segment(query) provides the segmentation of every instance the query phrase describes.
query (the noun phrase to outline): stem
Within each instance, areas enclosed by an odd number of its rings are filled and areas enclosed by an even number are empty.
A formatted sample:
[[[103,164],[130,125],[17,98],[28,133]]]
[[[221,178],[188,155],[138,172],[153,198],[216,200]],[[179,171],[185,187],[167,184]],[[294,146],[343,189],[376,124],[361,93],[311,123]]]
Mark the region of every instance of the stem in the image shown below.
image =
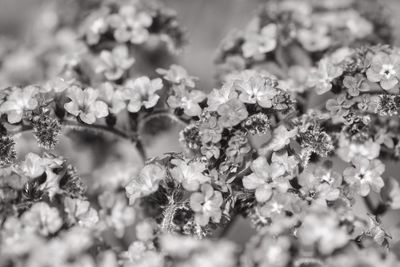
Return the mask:
[[[169,111],[170,110],[157,110],[159,111],[154,111],[151,113],[145,116],[140,120],[139,127],[139,131],[141,131],[146,124],[148,122],[156,118],[168,118],[172,121],[177,123],[185,127],[188,123]]]

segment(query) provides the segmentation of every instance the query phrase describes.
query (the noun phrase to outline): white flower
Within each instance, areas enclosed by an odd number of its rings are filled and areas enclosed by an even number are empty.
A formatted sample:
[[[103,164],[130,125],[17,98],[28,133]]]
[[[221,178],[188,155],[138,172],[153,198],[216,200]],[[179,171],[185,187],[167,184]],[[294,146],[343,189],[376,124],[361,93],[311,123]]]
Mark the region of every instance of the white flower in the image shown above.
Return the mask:
[[[193,90],[189,91],[183,85],[173,86],[174,91],[174,95],[169,96],[167,100],[168,105],[172,108],[182,108],[185,114],[189,116],[198,116],[201,114],[202,110],[199,104],[201,102],[207,97],[202,91],[197,90]]]
[[[296,128],[295,128],[291,130],[287,130],[287,129],[284,125],[280,125],[279,127],[274,130],[272,139],[269,144],[267,148],[268,150],[277,151],[283,148],[290,143],[291,139],[295,137],[297,134],[298,129]]]
[[[245,33],[244,39],[244,43],[242,46],[243,54],[245,58],[257,57],[261,55],[265,54],[275,49],[277,44],[277,25],[272,23],[265,26],[258,33],[258,25],[250,25],[250,29]],[[252,23],[258,24],[259,20]],[[255,27],[256,29],[251,28]]]
[[[109,111],[114,114],[117,114],[125,108],[126,108],[126,105],[123,91],[118,88],[111,83],[107,82],[103,83],[99,86],[99,94],[100,94],[99,98],[109,105]]]
[[[211,178],[203,174],[206,168],[205,164],[201,162],[193,161],[186,161],[178,159],[174,159],[170,162],[177,167],[170,169],[171,174],[174,179],[182,184],[185,189],[189,191],[195,191],[199,189],[200,185],[210,181]]]
[[[164,75],[163,78],[168,81],[175,84],[181,84],[188,87],[193,88],[195,87],[195,83],[194,80],[198,78],[190,76],[189,76],[188,72],[181,66],[173,64],[168,70],[160,68],[156,70],[158,74]]]
[[[97,211],[90,206],[90,202],[85,200],[69,198],[65,198],[64,203],[65,211],[68,215],[69,220],[73,223],[77,223],[81,226],[90,228],[94,226],[99,220],[98,216]]]
[[[129,56],[129,52],[127,47],[123,45],[114,48],[111,52],[107,50],[101,51],[98,62],[95,69],[96,73],[104,73],[104,76],[109,80],[117,80],[121,78],[125,71],[129,69],[133,64],[135,60]]]
[[[191,195],[190,200],[190,206],[195,213],[195,220],[199,225],[204,226],[208,224],[210,219],[216,223],[220,222],[222,214],[221,210],[221,206],[223,202],[222,194],[218,191],[214,191],[214,190],[210,184],[203,184],[201,187],[201,192],[196,192]]]
[[[158,78],[151,80],[146,76],[142,76],[134,80],[129,80],[125,85],[125,97],[129,100],[128,107],[127,106],[128,111],[134,113],[138,112],[143,105],[147,109],[154,107],[157,103],[160,97],[156,92],[163,88],[162,79]]]
[[[132,205],[138,198],[149,195],[157,191],[159,186],[159,182],[166,177],[166,172],[165,168],[157,164],[149,164],[144,167],[140,172],[138,176],[134,178],[129,182],[125,188],[127,195],[129,199],[129,203]]]
[[[64,107],[66,111],[75,116],[79,116],[82,121],[88,124],[93,124],[96,120],[96,118],[102,118],[108,116],[108,109],[107,104],[102,101],[97,100],[99,93],[98,91],[92,88],[87,88],[84,90],[76,86],[74,86],[69,89],[68,96],[72,101],[65,104]]]
[[[234,90],[233,84],[232,82],[228,82],[223,85],[221,89],[213,89],[209,94],[207,98],[208,110],[211,111],[217,111],[218,109],[221,105],[226,103],[232,99],[236,99],[238,97],[238,93]]]
[[[12,90],[11,94],[8,96],[6,101],[0,104],[0,114],[7,114],[8,122],[11,123],[16,123],[20,122],[23,116],[24,111],[33,110],[38,106],[38,102],[35,97],[39,91],[38,87],[32,86],[28,86],[22,89],[15,87]]]
[[[58,211],[57,208],[51,207],[45,202],[38,202],[33,205],[30,210],[29,210],[22,215],[21,219],[24,224],[27,228],[38,232],[43,235],[47,235],[52,234],[58,231],[61,227],[63,223]]]

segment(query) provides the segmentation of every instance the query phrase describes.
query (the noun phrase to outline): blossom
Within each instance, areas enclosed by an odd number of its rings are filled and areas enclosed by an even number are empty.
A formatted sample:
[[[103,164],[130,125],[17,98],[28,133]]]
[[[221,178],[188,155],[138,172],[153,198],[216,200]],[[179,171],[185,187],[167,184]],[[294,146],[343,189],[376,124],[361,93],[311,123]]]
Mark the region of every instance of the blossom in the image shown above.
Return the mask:
[[[154,79],[150,80],[147,76],[143,76],[133,80],[129,80],[125,85],[125,96],[129,101],[127,108],[129,112],[133,112],[134,113],[138,112],[143,105],[147,109],[154,107],[157,103],[160,97],[156,92],[164,87],[161,79],[159,78]]]
[[[233,84],[232,82],[228,82],[223,84],[222,88],[218,89],[213,89],[209,94],[207,98],[207,103],[209,112],[210,111],[217,111],[217,110],[221,105],[226,103],[230,100],[235,99],[237,98],[238,94],[234,89]]]
[[[129,56],[129,52],[126,46],[120,45],[122,46],[117,46],[112,49],[112,51],[105,50],[101,51],[100,56],[99,54],[99,59],[95,68],[96,73],[104,73],[104,76],[109,80],[117,80],[121,78],[125,71],[126,71],[131,67],[134,62],[133,58]]]
[[[328,33],[329,29],[326,25],[321,25],[315,24],[311,29],[303,28],[299,29],[297,34],[297,38],[302,45],[303,45],[305,49],[311,52],[321,51],[327,49],[332,42],[332,40]]]
[[[380,83],[381,87],[385,90],[390,90],[394,88],[399,82],[400,74],[400,56],[396,55],[390,55],[381,52],[377,54],[372,58],[371,66],[368,69],[366,73],[369,81],[374,82]]]
[[[109,15],[108,22],[111,27],[115,29],[114,34],[114,38],[119,42],[130,42],[133,44],[141,44],[145,42],[149,37],[149,33],[147,28],[152,24],[153,20],[151,16],[145,12],[140,11],[133,5],[125,5],[120,7],[118,14]]]
[[[216,223],[220,222],[221,216],[222,216],[221,207],[223,200],[221,192],[214,190],[210,184],[203,184],[201,187],[201,192],[196,192],[191,195],[190,200],[190,206],[195,213],[195,219],[198,224],[202,226],[207,225],[210,219]]]
[[[278,151],[283,148],[290,143],[291,139],[295,137],[297,135],[298,129],[296,128],[291,129],[293,130],[288,130],[285,125],[280,125],[274,130],[272,139],[267,147],[267,150]]]
[[[8,122],[11,123],[17,123],[21,121],[25,111],[34,110],[38,105],[38,100],[34,97],[38,94],[39,90],[36,86],[28,86],[24,88],[18,88],[16,87],[12,88],[11,94],[7,97],[6,101],[0,104],[0,114],[7,114]]]
[[[125,99],[123,91],[116,87],[116,86],[109,82],[104,82],[106,83],[102,83],[99,87],[99,99],[103,100],[109,107],[109,111],[112,113],[117,114],[123,110],[126,106]]]
[[[339,140],[339,148],[336,152],[343,161],[349,162],[357,156],[361,156],[366,158],[370,160],[374,159],[378,157],[380,152],[380,144],[370,139],[362,143],[355,142],[351,142],[342,135]]]
[[[236,99],[233,99],[219,106],[217,111],[220,116],[219,121],[219,122],[223,127],[227,128],[232,127],[238,124],[244,120],[248,117],[248,112],[245,105],[240,101]]]
[[[160,68],[156,70],[159,74],[163,75],[163,78],[168,81],[174,84],[181,84],[188,87],[193,88],[195,87],[195,82],[193,81],[197,78],[195,77],[189,76],[188,72],[182,66],[174,64],[172,64],[169,69],[164,69]]]
[[[23,214],[21,219],[25,226],[30,229],[37,231],[43,235],[47,235],[52,234],[58,231],[61,227],[63,223],[57,208],[51,207],[45,202],[38,202],[33,205],[30,210],[29,210]]]
[[[367,196],[370,192],[371,188],[375,192],[379,192],[382,187],[384,186],[384,182],[381,176],[385,169],[385,165],[381,161],[377,160],[373,160],[371,161],[366,158],[358,156],[353,159],[352,163],[355,167],[349,167],[344,170],[343,175],[345,182],[349,183],[350,187],[354,189],[356,193],[362,196]]]
[[[349,236],[344,228],[339,226],[339,222],[333,214],[329,213],[325,214],[314,213],[310,213],[305,216],[302,222],[301,226],[298,230],[297,235],[301,243],[306,246],[317,246],[318,250],[323,254],[328,254],[332,253],[336,249],[342,247],[347,244],[349,240]]]
[[[129,203],[132,205],[137,199],[142,197],[147,196],[157,191],[159,186],[160,181],[166,177],[166,170],[163,166],[156,164],[148,164],[141,170],[138,176],[134,178],[127,184],[125,188],[127,196],[129,199]]]
[[[245,34],[244,38],[244,42],[242,46],[243,54],[245,58],[256,57],[274,50],[277,44],[277,24],[272,23],[265,26],[258,32],[255,30],[250,28]],[[250,27],[254,27],[251,24]]]
[[[76,86],[72,86],[68,92],[68,97],[72,100],[64,105],[64,107],[69,113],[75,116],[79,116],[82,121],[88,124],[93,124],[96,120],[96,118],[102,118],[108,116],[108,109],[107,104],[102,101],[97,100],[99,93],[98,91],[90,87],[83,90]]]
[[[368,84],[366,80],[362,74],[356,74],[356,76],[355,77],[349,76],[345,76],[344,80],[343,81],[343,85],[348,89],[348,93],[352,96],[358,96],[360,92],[364,92],[369,90],[370,89]]]
[[[337,199],[340,194],[340,190],[334,187],[334,184],[330,184],[324,181],[322,177],[317,176],[317,174],[308,171],[304,171],[298,178],[299,185],[302,185],[300,190],[306,200],[314,202],[326,206],[326,201],[333,201]]]
[[[341,67],[334,65],[329,59],[323,58],[318,64],[318,68],[314,69],[310,74],[308,84],[316,90],[317,94],[321,95],[331,90],[332,86],[332,81],[342,75],[343,71]]]
[[[172,108],[182,108],[185,114],[189,116],[198,116],[201,114],[202,110],[199,104],[201,102],[206,98],[205,94],[201,91],[197,90],[193,90],[189,91],[183,85],[173,86],[174,94],[170,96],[167,100],[168,105]]]
[[[171,159],[171,163],[176,166],[170,170],[171,175],[176,181],[180,182],[185,189],[189,191],[196,191],[201,185],[205,183],[210,182],[211,178],[202,173],[207,169],[204,163],[196,161],[192,161],[177,159]]]
[[[240,94],[239,99],[245,103],[258,104],[264,108],[271,108],[273,104],[273,99],[276,94],[277,96],[277,90],[275,87],[277,82],[268,78],[265,78],[259,75],[251,77],[247,80],[237,80],[235,84],[239,89]]]
[[[267,161],[265,157],[259,157],[251,163],[251,168],[252,172],[250,175],[243,177],[243,186],[247,189],[251,190],[255,190],[255,196],[258,202],[266,202],[271,198],[274,188],[276,188],[283,192],[288,188],[287,182],[281,181],[280,182],[278,178],[284,175],[286,172],[291,171],[292,168],[294,157],[287,158],[288,160],[286,163],[277,159],[275,155],[274,160],[270,165]]]
[[[68,218],[71,223],[77,223],[81,226],[90,228],[94,226],[99,220],[99,218],[96,210],[91,207],[89,201],[79,199],[75,199],[67,197],[64,201],[64,208],[67,215],[68,213]]]

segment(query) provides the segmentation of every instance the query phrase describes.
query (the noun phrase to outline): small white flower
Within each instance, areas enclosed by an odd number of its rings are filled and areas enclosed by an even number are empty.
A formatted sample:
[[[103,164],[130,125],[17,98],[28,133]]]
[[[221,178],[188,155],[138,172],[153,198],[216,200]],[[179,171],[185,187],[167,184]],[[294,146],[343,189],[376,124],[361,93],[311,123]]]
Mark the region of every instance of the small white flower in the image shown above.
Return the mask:
[[[160,97],[156,92],[163,88],[162,79],[158,78],[151,80],[146,76],[142,76],[134,80],[129,80],[125,85],[125,96],[129,101],[127,108],[129,112],[135,113],[139,111],[143,106],[147,109],[154,107],[157,103]]]
[[[24,113],[24,111],[33,110],[38,106],[38,100],[34,97],[38,94],[39,90],[36,86],[28,86],[22,89],[15,87],[12,90],[11,94],[8,96],[6,101],[0,104],[0,114],[7,114],[8,122],[11,123],[17,123],[21,121]]]
[[[102,101],[97,100],[99,93],[98,91],[92,88],[87,88],[84,90],[76,86],[74,86],[69,89],[68,96],[72,101],[69,102],[64,105],[66,111],[73,115],[79,117],[84,122],[88,124],[93,124],[97,118],[102,118],[108,116],[108,108],[107,104]]]

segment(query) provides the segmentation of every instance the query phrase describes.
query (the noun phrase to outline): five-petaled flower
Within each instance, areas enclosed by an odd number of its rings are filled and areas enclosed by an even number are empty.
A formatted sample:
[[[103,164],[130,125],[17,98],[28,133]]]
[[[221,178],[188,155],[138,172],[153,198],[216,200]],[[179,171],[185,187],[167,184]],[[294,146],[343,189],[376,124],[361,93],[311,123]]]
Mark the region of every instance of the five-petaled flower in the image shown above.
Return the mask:
[[[366,73],[369,81],[374,82],[380,83],[381,87],[385,90],[390,90],[397,86],[399,82],[400,76],[400,56],[396,55],[389,55],[385,53],[381,52],[377,54],[372,58],[371,66],[368,69]]]
[[[139,112],[143,105],[147,109],[154,107],[157,103],[160,97],[156,92],[164,87],[161,79],[159,78],[154,79],[150,80],[147,76],[143,76],[133,80],[128,80],[125,85],[125,89],[124,93],[126,98],[129,102],[127,107],[128,111],[134,113]]]
[[[210,219],[216,223],[220,222],[222,214],[221,210],[221,206],[223,202],[223,198],[221,192],[214,190],[210,184],[203,184],[201,187],[201,192],[195,192],[191,195],[190,200],[190,206],[195,213],[195,220],[199,225],[204,226],[208,224]]]
[[[75,116],[80,118],[83,122],[89,124],[93,124],[96,120],[96,119],[105,117],[109,114],[107,104],[102,101],[98,100],[99,91],[92,88],[87,88],[83,90],[76,86],[72,86],[68,92],[68,97],[72,100],[64,105],[66,111]]]
[[[10,95],[8,96],[6,101],[0,104],[0,114],[7,114],[8,122],[11,123],[17,123],[21,121],[23,117],[25,111],[34,110],[38,105],[38,99],[37,101],[36,96],[40,90],[34,86],[28,86],[24,88],[14,88]]]

